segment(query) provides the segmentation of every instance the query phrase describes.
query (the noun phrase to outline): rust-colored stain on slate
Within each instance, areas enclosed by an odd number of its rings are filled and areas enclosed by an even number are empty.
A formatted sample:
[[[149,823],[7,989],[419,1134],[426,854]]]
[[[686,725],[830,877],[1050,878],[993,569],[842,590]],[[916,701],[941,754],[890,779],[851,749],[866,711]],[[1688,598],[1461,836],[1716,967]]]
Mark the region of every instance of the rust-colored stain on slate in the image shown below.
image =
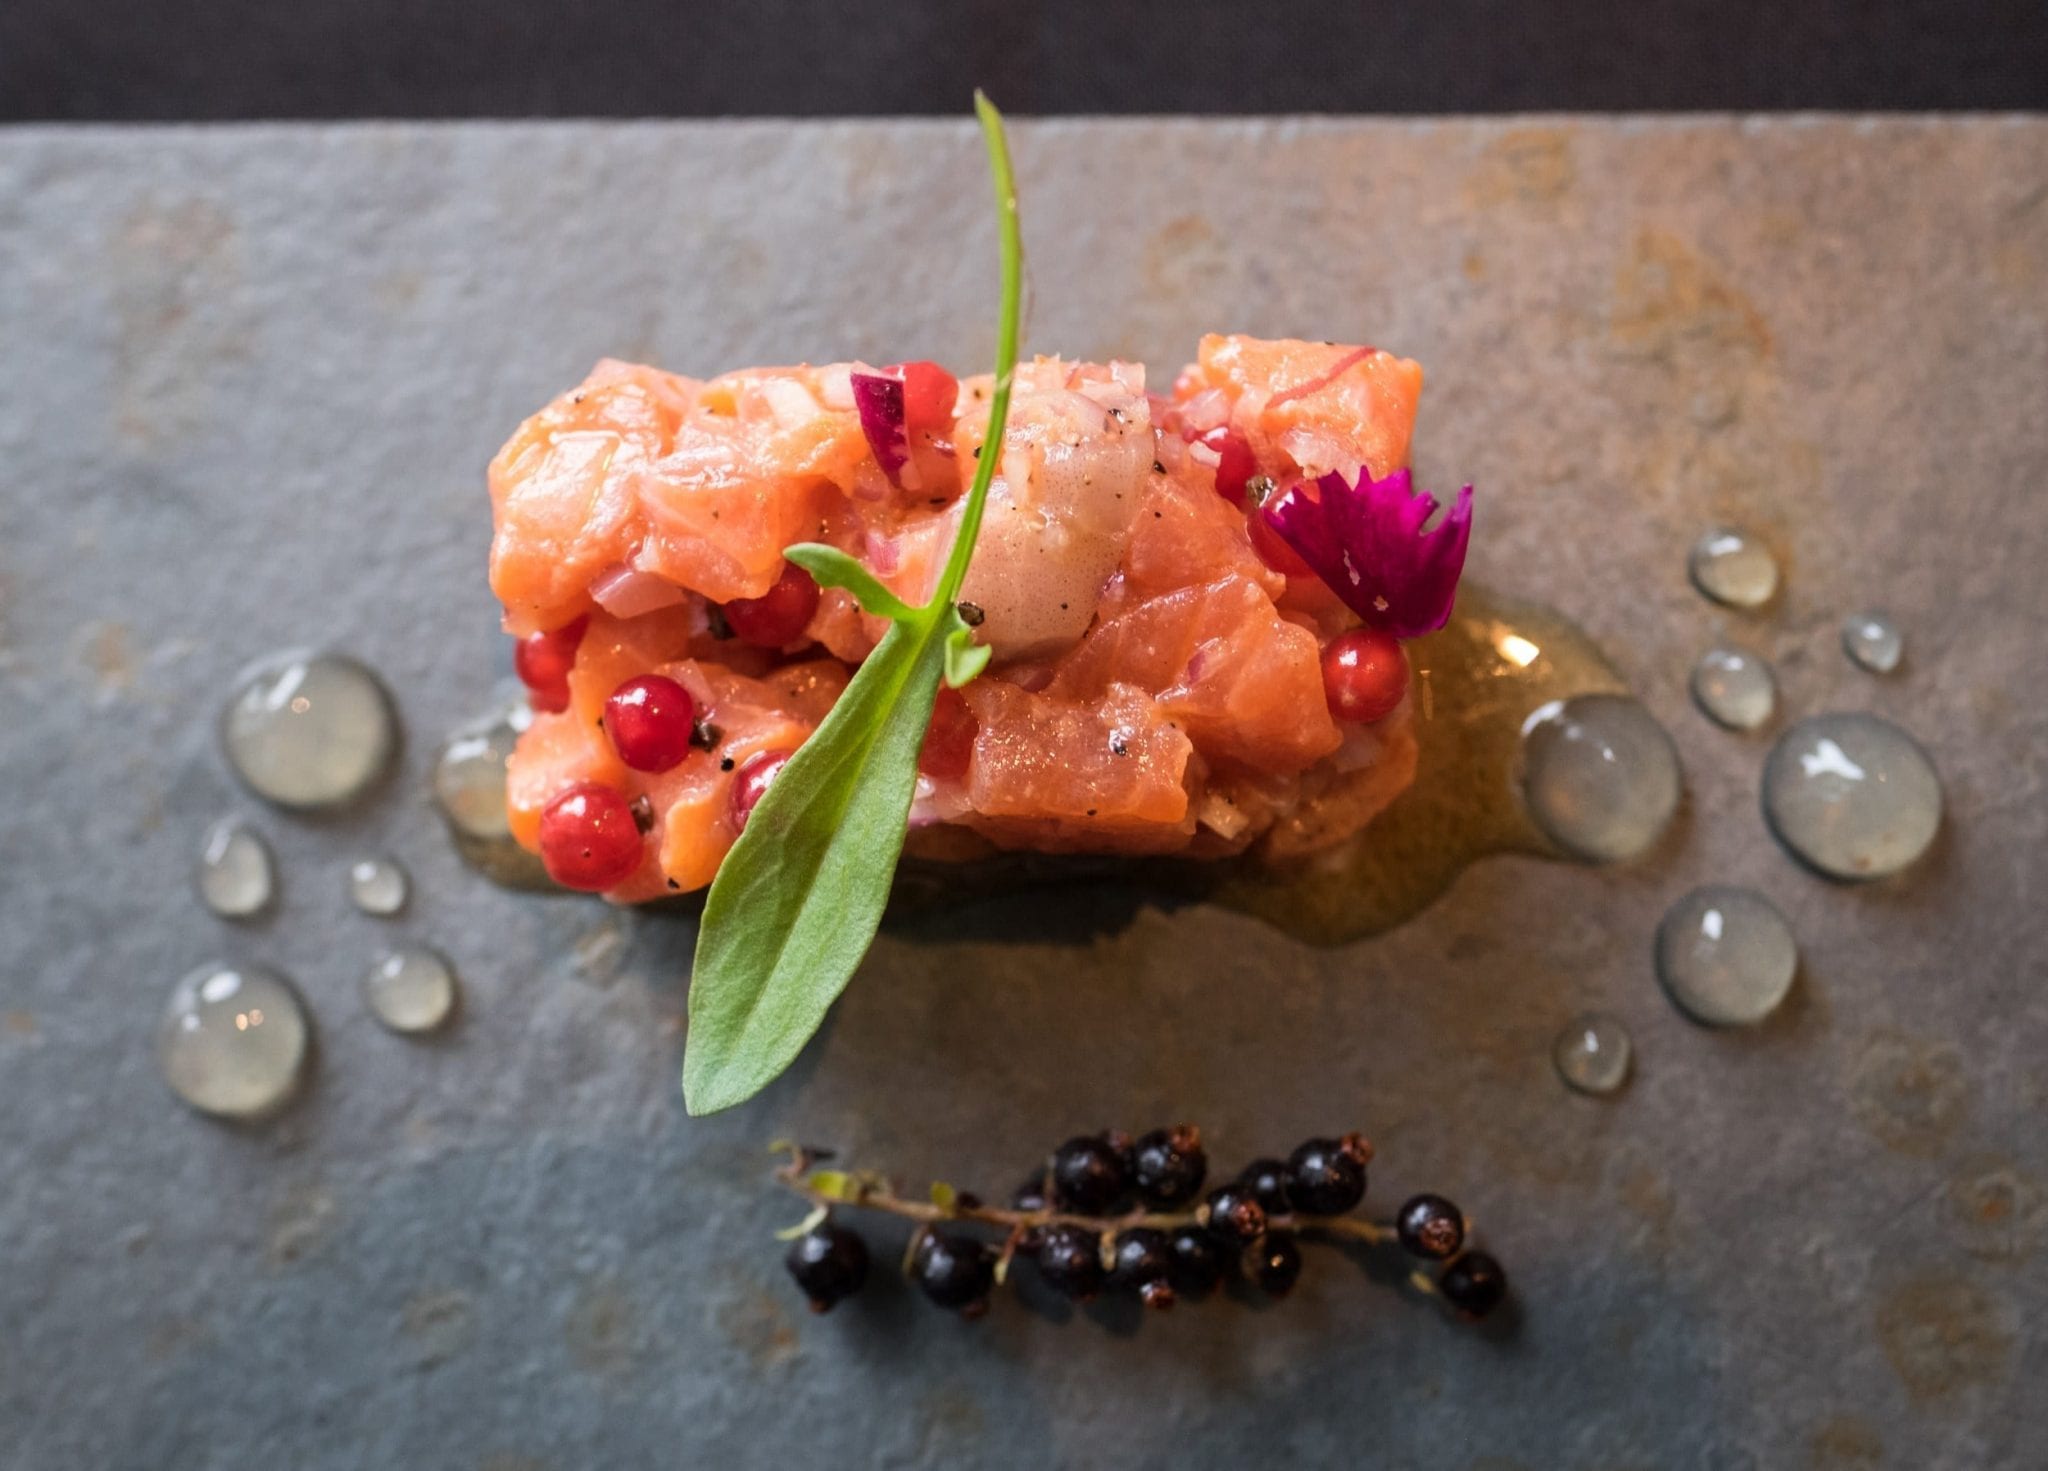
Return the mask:
[[[1811,1439],[1809,1461],[1815,1471],[1853,1471],[1857,1468],[1873,1468],[1882,1464],[1885,1446],[1878,1434],[1867,1422],[1852,1415],[1836,1415],[1816,1430]]]
[[[1969,1081],[1962,1054],[1953,1044],[1920,1038],[1896,1030],[1880,1030],[1866,1039],[1852,1068],[1849,1087],[1851,1108],[1859,1120],[1886,1146],[1903,1154],[1931,1156],[1957,1130],[1969,1111]]]
[[[1772,356],[1776,347],[1770,328],[1754,302],[1726,279],[1692,247],[1668,231],[1648,227],[1637,234],[1617,276],[1610,328],[1618,344],[1663,359],[1696,358],[1730,368],[1754,364]]]
[[[1968,1279],[1948,1272],[1918,1276],[1889,1293],[1876,1308],[1876,1328],[1885,1356],[1914,1401],[1927,1404],[1946,1400],[1968,1387],[2000,1383],[2010,1373],[2014,1339],[1993,1299]]]
[[[781,1300],[752,1284],[718,1305],[713,1314],[718,1329],[745,1353],[754,1371],[765,1372],[779,1368],[797,1355],[801,1344],[796,1328]]]
[[[445,1362],[468,1350],[476,1336],[475,1305],[470,1295],[462,1291],[429,1289],[416,1293],[407,1299],[402,1308],[401,1324],[404,1337],[411,1343],[419,1365],[429,1366]]]
[[[1552,128],[1530,128],[1513,130],[1488,143],[1464,183],[1464,195],[1469,205],[1481,211],[1508,204],[1539,205],[1554,203],[1569,193],[1577,177],[1569,130]]]
[[[2018,1263],[2033,1255],[2048,1229],[2048,1195],[2041,1182],[2008,1160],[1984,1156],[1968,1162],[1948,1183],[1942,1216],[1967,1253],[1988,1262]]]
[[[631,1300],[613,1279],[599,1279],[586,1286],[572,1306],[564,1330],[572,1361],[581,1369],[604,1376],[622,1376],[631,1369],[636,1353],[637,1324]]]

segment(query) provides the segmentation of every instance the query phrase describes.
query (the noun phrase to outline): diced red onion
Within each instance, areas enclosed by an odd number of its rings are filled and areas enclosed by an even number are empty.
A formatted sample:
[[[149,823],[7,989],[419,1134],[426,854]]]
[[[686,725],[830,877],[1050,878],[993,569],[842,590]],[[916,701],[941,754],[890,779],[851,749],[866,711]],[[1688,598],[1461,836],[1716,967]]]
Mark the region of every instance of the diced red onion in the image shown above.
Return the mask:
[[[863,433],[873,454],[892,484],[900,484],[900,471],[910,458],[905,405],[905,385],[901,378],[861,371],[851,373],[852,392]]]

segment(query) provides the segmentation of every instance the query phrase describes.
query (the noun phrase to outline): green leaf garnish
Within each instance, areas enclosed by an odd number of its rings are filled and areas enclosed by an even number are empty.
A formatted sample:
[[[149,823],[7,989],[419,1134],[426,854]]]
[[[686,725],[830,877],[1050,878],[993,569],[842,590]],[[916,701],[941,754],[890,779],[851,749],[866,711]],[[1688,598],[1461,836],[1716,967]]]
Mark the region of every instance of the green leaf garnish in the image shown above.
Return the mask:
[[[915,788],[916,766],[941,677],[955,687],[976,677],[990,658],[957,608],[1000,450],[980,455],[954,545],[930,600],[908,606],[844,551],[818,544],[793,545],[785,554],[823,584],[847,589],[867,612],[891,619],[891,626],[814,733],[802,744],[760,800],[709,889],[694,961],[682,1082],[686,1107],[693,1116],[731,1107],[754,1095],[788,1066],[816,1031],[872,942],[889,894]],[[1000,215],[1001,293],[995,380],[984,443],[1000,447],[1007,419],[1017,347],[1021,279],[1021,242],[1013,177],[1001,115],[978,90],[974,100],[986,142]]]

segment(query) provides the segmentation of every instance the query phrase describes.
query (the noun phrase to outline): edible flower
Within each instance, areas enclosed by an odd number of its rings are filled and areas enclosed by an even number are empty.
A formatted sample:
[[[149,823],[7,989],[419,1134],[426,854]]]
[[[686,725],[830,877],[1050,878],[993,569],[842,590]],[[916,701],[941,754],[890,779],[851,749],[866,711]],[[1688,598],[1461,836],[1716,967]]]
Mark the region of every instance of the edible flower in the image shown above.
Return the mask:
[[[1265,504],[1257,513],[1364,622],[1406,640],[1440,628],[1448,621],[1470,538],[1473,487],[1466,484],[1441,522],[1426,533],[1421,529],[1440,506],[1434,495],[1413,491],[1410,471],[1404,467],[1377,481],[1362,465],[1355,485],[1333,471],[1317,480],[1318,499],[1299,483]]]
[[[905,383],[903,376],[856,371],[851,374],[852,392],[863,433],[873,454],[892,484],[898,484],[900,472],[909,459]]]

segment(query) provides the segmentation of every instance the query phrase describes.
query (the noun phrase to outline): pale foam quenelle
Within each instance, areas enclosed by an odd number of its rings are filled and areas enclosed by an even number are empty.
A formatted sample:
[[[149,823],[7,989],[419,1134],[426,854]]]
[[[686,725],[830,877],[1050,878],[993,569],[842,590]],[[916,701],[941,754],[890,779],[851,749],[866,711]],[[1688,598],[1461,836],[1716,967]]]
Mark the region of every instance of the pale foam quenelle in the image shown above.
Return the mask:
[[[276,1111],[294,1096],[306,1072],[312,1028],[303,1004],[288,980],[262,967],[212,963],[191,971],[173,987],[155,1033],[158,1060],[168,1085],[185,1102],[199,1111],[226,1118],[255,1119]]]
[[[368,792],[389,769],[398,746],[398,726],[390,697],[372,671],[352,657],[332,652],[292,651],[267,658],[245,674],[222,713],[219,727],[224,754],[240,778],[259,796],[282,807],[311,810],[344,806]]]
[[[1672,905],[1659,924],[1654,946],[1656,974],[1670,999],[1691,1019],[1711,1026],[1737,1026],[1758,1023],[1777,1009],[1790,991],[1798,969],[1798,947],[1789,923],[1775,906],[1753,890],[1727,886],[1707,886],[1689,892]]]
[[[276,889],[275,861],[269,847],[260,834],[241,819],[229,817],[211,824],[203,837],[195,873],[195,883],[203,904],[218,917],[246,920],[265,911],[274,900]]]
[[[1705,652],[1694,667],[1689,686],[1696,705],[1710,719],[1727,730],[1754,731],[1769,721],[1776,709],[1776,681],[1772,666],[1758,655],[1718,646]]]
[[[1781,736],[1766,759],[1762,784],[1762,808],[1772,833],[1797,857],[1824,876],[1851,881],[1882,878],[1902,871],[1926,853],[1940,827],[1944,803],[1940,782],[1931,760],[1912,737],[1891,722],[1862,713],[1830,713],[1799,721]]]
[[[1529,815],[1544,835],[1570,855],[1592,862],[1612,862],[1638,856],[1657,842],[1675,814],[1682,787],[1678,757],[1669,735],[1641,703],[1623,695],[1593,694],[1547,703],[1532,713],[1522,726],[1521,789]]]

